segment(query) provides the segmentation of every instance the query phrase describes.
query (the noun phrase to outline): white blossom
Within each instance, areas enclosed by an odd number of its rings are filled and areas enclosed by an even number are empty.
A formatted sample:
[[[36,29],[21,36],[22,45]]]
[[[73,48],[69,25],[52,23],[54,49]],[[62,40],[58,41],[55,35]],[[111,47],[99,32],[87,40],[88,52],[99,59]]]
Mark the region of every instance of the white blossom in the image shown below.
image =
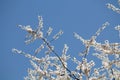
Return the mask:
[[[61,30],[56,34],[52,37],[52,40],[49,40],[48,37],[52,32],[53,30],[50,26],[47,31],[44,31],[43,26],[43,20],[42,16],[38,16],[38,21],[39,21],[37,29],[33,30],[31,26],[29,25],[26,26],[18,25],[20,28],[28,32],[27,38],[29,38],[24,42],[28,44],[35,41],[37,39],[43,41],[37,49],[35,49],[35,55],[26,53],[21,50],[18,50],[14,48],[13,47],[12,52],[16,53],[21,54],[30,59],[30,64],[34,67],[31,69],[30,67],[28,70],[28,74],[25,78],[24,76],[24,80],[83,80],[85,76],[86,80],[120,80],[120,70],[117,68],[120,68],[120,43],[118,42],[112,43],[108,40],[105,40],[104,43],[99,42],[98,43],[96,39],[100,34],[109,24],[108,22],[105,22],[96,32],[91,38],[87,40],[82,38],[79,34],[75,33],[74,32],[74,36],[75,38],[80,40],[85,46],[85,51],[81,52],[80,51],[79,57],[81,58],[77,58],[70,55],[67,55],[67,52],[69,48],[66,43],[65,45],[64,43],[64,47],[62,51],[56,51],[52,43],[52,41],[53,41],[59,38],[63,33],[63,31]],[[118,13],[120,13],[120,9],[115,7],[113,4],[108,3],[107,6],[110,9]],[[74,62],[76,64],[74,70],[69,69],[68,60],[71,59],[72,59],[71,63],[70,66],[72,66],[71,64],[74,64],[72,62]],[[90,54],[82,54],[86,52],[92,54],[92,56],[100,60],[101,61],[96,63],[96,62],[94,58],[91,59],[89,55]],[[40,53],[41,51],[41,54],[45,53],[43,57],[37,57],[36,54]],[[115,27],[115,30],[118,30],[120,33],[120,25],[119,25]],[[88,50],[91,50],[91,47],[93,47],[93,50],[97,53],[92,53]],[[98,67],[96,67],[97,64],[101,63],[99,64],[102,64]],[[120,0],[118,0],[119,5],[120,4]],[[57,53],[59,52],[62,53],[62,54]],[[41,50],[43,50],[43,53],[42,52]]]
[[[38,69],[39,67],[36,63],[31,60],[30,61],[31,65],[35,68],[33,69]]]
[[[120,25],[119,25],[115,27],[116,28],[114,29],[119,31],[119,38],[120,36]]]
[[[25,26],[19,25],[17,26],[19,27],[24,30],[25,30],[30,33],[30,32],[34,31],[33,30],[30,25]]]
[[[63,33],[63,31],[61,29],[58,33],[53,36],[54,41],[55,40],[59,38]]]
[[[65,54],[66,54],[69,48],[66,43],[65,45],[64,43],[64,47],[62,53]]]
[[[42,45],[41,43],[40,47],[35,50],[35,54],[38,54],[44,47],[43,43]]]
[[[107,70],[108,69],[111,67],[110,63],[106,61],[102,61],[103,68],[104,66]]]
[[[97,77],[92,77],[88,80],[98,80]]]
[[[22,54],[22,51],[20,50],[18,50],[14,48],[12,50],[13,53],[17,53]]]
[[[48,37],[52,32],[53,30],[50,26],[47,32]]]
[[[77,39],[78,39],[84,43],[86,43],[86,42],[81,36],[76,33],[74,33],[74,37]]]
[[[120,9],[116,7],[112,4],[108,3],[107,6],[110,10],[111,9],[116,12],[120,14]]]
[[[38,33],[43,27],[43,20],[42,16],[38,16],[39,23],[38,26]]]

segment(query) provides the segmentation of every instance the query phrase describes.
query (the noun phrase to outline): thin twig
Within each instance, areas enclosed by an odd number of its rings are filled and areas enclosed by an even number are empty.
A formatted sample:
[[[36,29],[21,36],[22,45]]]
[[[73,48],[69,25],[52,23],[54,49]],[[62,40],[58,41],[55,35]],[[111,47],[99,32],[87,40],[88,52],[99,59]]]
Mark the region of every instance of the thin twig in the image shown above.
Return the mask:
[[[64,64],[62,60],[59,56],[56,51],[52,49],[50,45],[46,40],[47,39],[43,38],[42,39],[50,49],[58,58],[62,64],[63,67],[70,73],[69,76],[77,80],[79,80],[75,75],[71,73],[71,69],[70,71]]]

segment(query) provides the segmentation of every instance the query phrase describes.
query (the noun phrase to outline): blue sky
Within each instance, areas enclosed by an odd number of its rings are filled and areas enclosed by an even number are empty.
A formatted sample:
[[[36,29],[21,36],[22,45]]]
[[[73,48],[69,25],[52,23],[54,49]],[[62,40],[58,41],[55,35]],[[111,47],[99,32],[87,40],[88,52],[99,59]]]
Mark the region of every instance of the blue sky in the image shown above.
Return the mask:
[[[118,8],[118,4],[116,4],[117,0],[67,0],[0,0],[0,80],[23,80],[23,77],[27,75],[27,68],[30,67],[29,60],[27,59],[23,56],[17,54],[13,54],[11,51],[12,48],[16,48],[24,51],[32,53],[33,49],[37,48],[38,43],[27,45],[27,47],[24,43],[26,33],[17,27],[17,25],[21,24],[22,25],[32,25],[32,29],[33,28],[37,27],[38,23],[37,15],[38,16],[39,15],[43,16],[44,24],[44,29],[46,30],[49,26],[53,27],[54,31],[53,33],[57,33],[61,28],[64,32],[64,35],[58,40],[54,42],[55,48],[58,53],[61,49],[62,50],[64,43],[68,44],[70,50],[69,51],[72,57],[77,56],[78,56],[78,52],[82,51],[84,47],[83,46],[81,42],[77,40],[73,37],[73,32],[76,32],[82,36],[86,39],[89,39],[104,22],[108,21],[110,24],[101,34],[97,39],[98,42],[104,42],[104,40],[110,40],[110,42],[119,42],[118,33],[118,32],[114,30],[114,27],[119,24],[120,15],[116,13],[111,10],[107,9],[105,4],[109,2],[115,4]],[[92,57],[89,58],[92,59]]]

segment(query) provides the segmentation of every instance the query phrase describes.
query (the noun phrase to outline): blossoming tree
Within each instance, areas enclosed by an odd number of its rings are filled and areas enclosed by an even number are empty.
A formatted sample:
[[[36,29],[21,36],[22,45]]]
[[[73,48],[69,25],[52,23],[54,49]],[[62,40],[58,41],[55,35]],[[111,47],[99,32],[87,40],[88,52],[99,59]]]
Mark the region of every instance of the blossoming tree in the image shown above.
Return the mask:
[[[58,55],[57,51],[53,48],[55,47],[51,45],[53,41],[58,39],[63,33],[63,31],[61,30],[56,34],[55,34],[50,41],[49,38],[48,38],[52,32],[53,29],[50,26],[46,32],[43,29],[43,20],[42,16],[38,16],[39,23],[37,29],[33,30],[31,26],[29,25],[25,26],[19,25],[17,26],[23,30],[24,30],[29,34],[25,37],[29,39],[24,42],[27,44],[29,44],[33,42],[38,39],[42,41],[41,45],[36,49],[33,55],[29,54],[17,49],[13,48],[12,51],[15,53],[22,54],[26,57],[30,59],[30,62],[33,67],[28,69],[28,76],[23,79],[26,80],[84,80],[82,79],[91,80],[120,80],[120,43],[110,43],[109,40],[105,40],[105,42],[104,44],[96,41],[96,39],[100,34],[109,24],[108,22],[105,22],[96,32],[91,38],[87,40],[82,38],[79,34],[75,33],[74,32],[74,37],[79,40],[82,41],[85,46],[85,50],[79,54],[82,59],[81,61],[76,58],[72,57],[71,56],[67,54],[67,52],[69,48],[66,43],[65,45],[64,43],[64,47],[61,53],[61,55]],[[94,67],[97,63],[94,62],[94,60],[89,61],[87,60],[87,56],[89,56],[89,51],[91,48],[92,46],[95,51],[97,52],[91,54],[101,60],[101,64],[103,64],[99,67]],[[70,65],[66,61],[70,59],[75,63],[78,65],[75,68],[75,70],[71,70],[67,67]],[[110,9],[118,13],[120,13],[120,9],[115,7],[113,4],[108,3],[107,6]],[[45,56],[41,58],[40,58],[36,56],[40,53],[41,54],[45,54]],[[120,25],[119,25],[115,27],[115,30],[118,30],[120,33]],[[119,5],[120,4],[120,0],[118,0]],[[114,58],[110,59],[110,57],[111,56]],[[54,55],[51,55],[52,54]]]

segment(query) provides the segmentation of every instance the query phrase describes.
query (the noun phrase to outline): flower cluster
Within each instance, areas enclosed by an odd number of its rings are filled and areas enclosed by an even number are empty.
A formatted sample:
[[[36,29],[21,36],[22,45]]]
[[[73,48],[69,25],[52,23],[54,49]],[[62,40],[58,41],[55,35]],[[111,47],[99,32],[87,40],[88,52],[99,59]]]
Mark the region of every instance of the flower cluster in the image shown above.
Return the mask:
[[[115,6],[112,4],[108,3],[107,6],[110,10],[111,9],[116,12],[120,14],[120,9]],[[119,4],[120,2],[119,0],[118,0]]]
[[[52,44],[53,41],[58,39],[63,33],[63,31],[61,30],[56,34],[53,36],[51,40],[49,40],[50,34],[51,34],[53,30],[50,26],[46,32],[44,32],[43,27],[43,20],[42,16],[38,16],[38,22],[39,20],[38,26],[36,30],[33,30],[31,26],[29,25],[25,26],[19,25],[17,26],[28,33],[29,34],[25,36],[28,40],[25,41],[26,44],[31,44],[29,43],[33,42],[38,39],[42,41],[41,45],[35,50],[33,55],[14,48],[11,50],[15,53],[21,54],[30,59],[30,62],[33,68],[29,68],[28,71],[28,76],[25,77],[24,80],[86,80],[120,80],[120,43],[112,43],[108,40],[105,40],[104,43],[101,43],[96,40],[96,39],[100,34],[109,24],[108,22],[105,22],[96,32],[91,38],[87,40],[80,36],[79,34],[75,33],[74,32],[74,37],[79,40],[82,41],[83,45],[85,45],[85,50],[79,54],[82,59],[80,60],[74,57],[74,58],[69,55],[67,55],[67,52],[69,48],[67,44],[64,44],[64,45],[63,49],[59,55]],[[101,62],[98,63],[102,64],[98,67],[96,67],[97,63],[93,60],[88,61],[88,58],[89,54],[91,54]],[[108,2],[107,7],[118,13],[120,13],[120,9],[109,3]],[[69,61],[67,60],[71,60],[76,66],[74,70],[70,70],[69,68],[70,64],[66,63]],[[40,53],[45,53],[45,56],[43,57],[38,57],[36,56]],[[115,27],[115,30],[118,30],[120,34],[120,25],[119,25]],[[90,53],[90,52],[91,46],[95,53]],[[118,3],[120,3],[120,0],[118,0]]]

